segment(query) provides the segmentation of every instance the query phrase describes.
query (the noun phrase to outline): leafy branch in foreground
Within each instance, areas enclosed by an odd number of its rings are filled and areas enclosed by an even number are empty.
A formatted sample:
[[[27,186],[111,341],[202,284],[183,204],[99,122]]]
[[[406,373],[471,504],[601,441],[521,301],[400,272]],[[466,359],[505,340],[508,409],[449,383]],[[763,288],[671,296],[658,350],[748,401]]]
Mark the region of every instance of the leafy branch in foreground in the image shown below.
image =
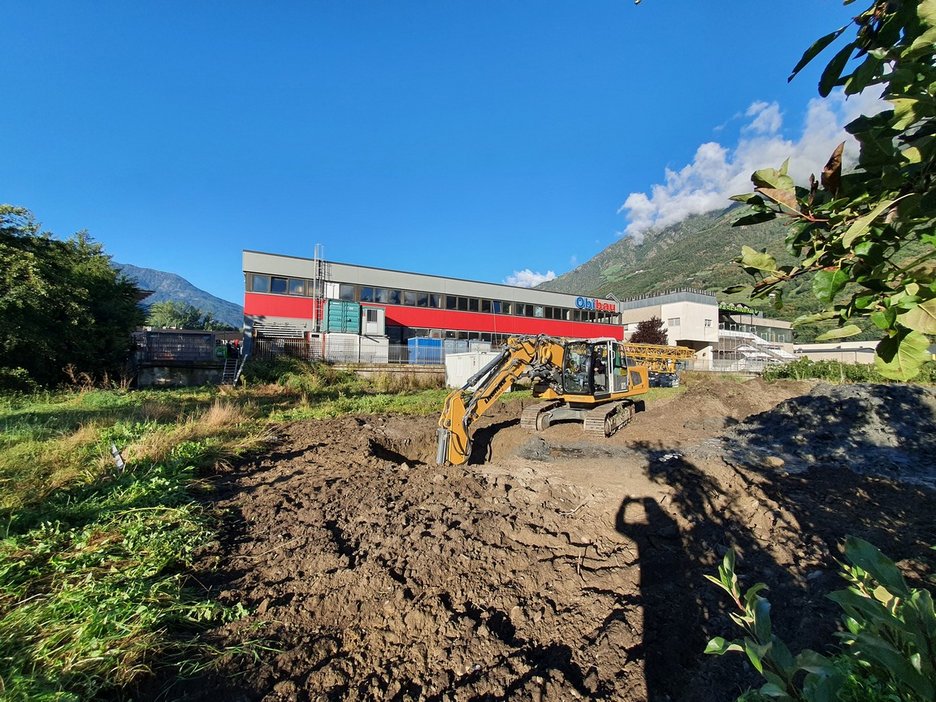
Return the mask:
[[[887,378],[904,380],[914,377],[929,356],[928,349],[936,328],[936,188],[936,0],[876,0],[853,20],[856,36],[835,54],[822,73],[818,91],[824,98],[837,86],[850,96],[878,86],[891,109],[856,119],[845,127],[860,145],[856,169],[842,173],[843,143],[836,147],[818,181],[811,175],[807,187],[797,186],[788,174],[786,161],[779,169],[767,168],[753,173],[754,192],[731,198],[749,205],[752,211],[734,224],[745,225],[783,217],[791,221],[786,248],[799,260],[795,266],[779,266],[772,256],[745,246],[737,262],[758,281],[748,289],[753,297],[772,297],[782,306],[782,284],[808,273],[814,274],[813,294],[828,310],[798,320],[800,324],[835,318],[840,325],[818,340],[846,338],[862,331],[852,320],[868,318],[884,335],[877,348],[876,369]],[[791,79],[848,29],[848,24],[814,42],[794,68]]]
[[[842,564],[842,574],[849,586],[827,596],[842,608],[845,630],[837,634],[843,645],[842,652],[831,659],[807,648],[794,657],[786,644],[772,631],[769,601],[760,596],[767,586],[759,582],[742,594],[735,570],[735,553],[728,551],[716,576],[704,576],[730,595],[738,611],[729,616],[745,632],[742,638],[729,641],[721,637],[712,638],[705,651],[720,656],[730,651],[743,652],[766,681],[759,691],[760,697],[772,700],[816,702],[856,699],[881,699],[912,702],[936,700],[936,616],[930,591],[909,588],[895,565],[870,543],[848,536],[845,545],[845,557],[849,564]]]

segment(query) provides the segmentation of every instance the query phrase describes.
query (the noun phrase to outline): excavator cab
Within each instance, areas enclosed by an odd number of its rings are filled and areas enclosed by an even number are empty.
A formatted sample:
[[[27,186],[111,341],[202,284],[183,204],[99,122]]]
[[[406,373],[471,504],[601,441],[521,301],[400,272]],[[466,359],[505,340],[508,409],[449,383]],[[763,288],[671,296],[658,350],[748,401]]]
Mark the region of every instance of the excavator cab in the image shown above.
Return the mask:
[[[626,392],[629,386],[628,361],[622,345],[609,338],[595,341],[575,341],[567,343],[564,348],[564,359],[562,371],[562,391],[564,395],[588,396],[598,400],[608,397],[612,394]]]

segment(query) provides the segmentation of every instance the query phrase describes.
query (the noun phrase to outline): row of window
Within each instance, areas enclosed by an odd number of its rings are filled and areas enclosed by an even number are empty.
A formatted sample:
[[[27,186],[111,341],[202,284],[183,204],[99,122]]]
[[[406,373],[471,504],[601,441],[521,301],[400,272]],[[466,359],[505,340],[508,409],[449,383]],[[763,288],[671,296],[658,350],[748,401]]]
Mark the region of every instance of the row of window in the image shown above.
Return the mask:
[[[620,323],[617,313],[613,312],[585,310],[472,297],[348,284],[338,284],[338,299],[358,302],[408,306],[528,317],[567,321],[582,321],[612,324]],[[312,282],[302,279],[255,274],[249,274],[247,282],[250,292],[307,296],[312,294]]]
[[[395,325],[387,325],[386,330],[390,343],[404,343],[412,338],[422,338],[477,341],[490,342],[494,346],[503,345],[511,335],[507,334],[441,329],[406,327]]]

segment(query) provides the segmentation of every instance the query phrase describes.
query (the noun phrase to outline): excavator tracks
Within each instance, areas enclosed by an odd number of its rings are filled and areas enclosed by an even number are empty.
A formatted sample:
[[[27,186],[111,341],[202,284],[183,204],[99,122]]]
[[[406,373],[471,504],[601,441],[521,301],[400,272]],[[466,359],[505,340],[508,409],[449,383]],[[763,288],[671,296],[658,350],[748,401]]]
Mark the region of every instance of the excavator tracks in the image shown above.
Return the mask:
[[[528,406],[522,412],[520,422],[521,427],[536,431],[541,431],[548,427],[548,421],[545,417],[546,413],[563,403],[556,401],[549,402],[543,402]]]
[[[583,427],[587,434],[609,437],[633,418],[636,412],[635,404],[628,400],[601,405],[587,412],[585,416]]]

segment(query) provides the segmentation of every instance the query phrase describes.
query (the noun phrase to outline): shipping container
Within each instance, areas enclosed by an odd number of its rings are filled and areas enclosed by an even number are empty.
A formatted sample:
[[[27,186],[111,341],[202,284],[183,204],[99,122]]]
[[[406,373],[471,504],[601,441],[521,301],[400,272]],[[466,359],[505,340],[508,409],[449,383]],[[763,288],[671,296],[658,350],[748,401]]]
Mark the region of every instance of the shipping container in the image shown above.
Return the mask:
[[[327,302],[323,319],[323,331],[328,332],[340,333],[361,334],[361,304],[351,301],[330,299]]]

